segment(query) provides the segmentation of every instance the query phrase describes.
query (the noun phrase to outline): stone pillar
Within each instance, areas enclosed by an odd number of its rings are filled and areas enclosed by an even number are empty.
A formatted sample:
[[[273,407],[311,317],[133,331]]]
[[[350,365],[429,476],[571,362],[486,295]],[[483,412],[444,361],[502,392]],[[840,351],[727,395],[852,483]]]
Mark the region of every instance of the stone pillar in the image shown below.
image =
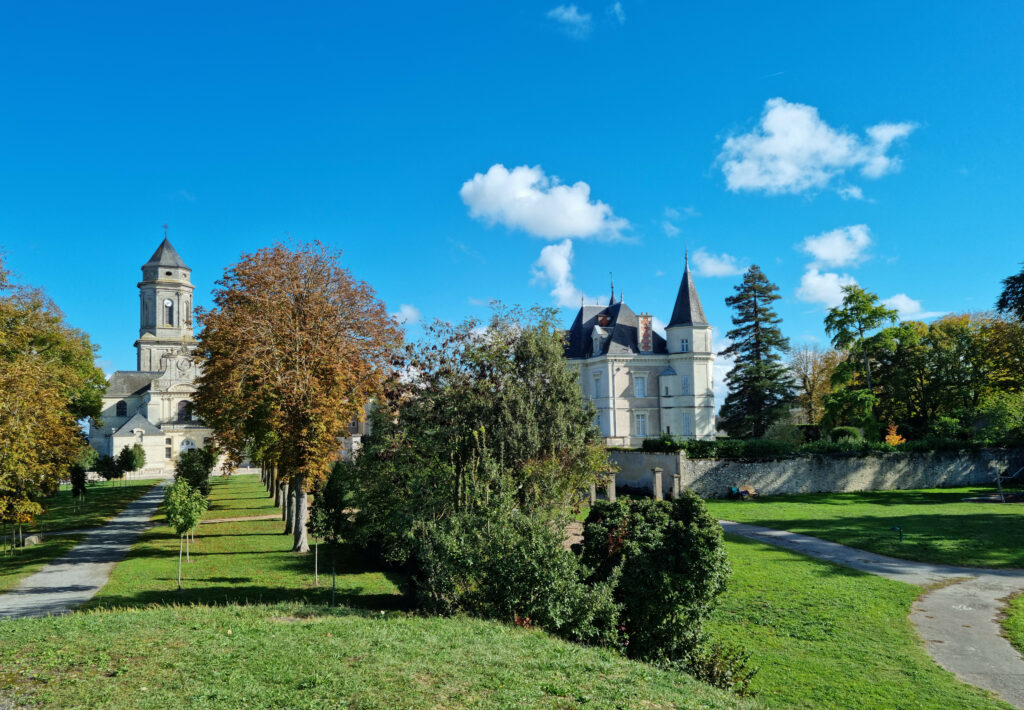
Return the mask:
[[[662,479],[663,469],[659,467],[655,467],[651,469],[653,477],[653,492],[655,500],[663,500]]]
[[[678,472],[672,475],[672,489],[671,496],[673,500],[677,499],[681,496],[682,488],[682,474]]]
[[[596,503],[597,499],[597,491],[595,483],[591,483],[589,487],[589,493],[590,505],[592,506]]]
[[[616,502],[616,473],[610,473],[607,475],[606,492],[607,498],[609,502]]]

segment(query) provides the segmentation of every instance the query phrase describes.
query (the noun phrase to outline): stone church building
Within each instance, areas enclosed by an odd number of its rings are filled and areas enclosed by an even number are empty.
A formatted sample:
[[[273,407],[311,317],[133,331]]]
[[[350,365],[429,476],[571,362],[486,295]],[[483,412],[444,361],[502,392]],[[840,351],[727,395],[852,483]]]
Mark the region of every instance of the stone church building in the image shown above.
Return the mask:
[[[613,288],[609,305],[582,305],[567,335],[565,355],[570,365],[578,372],[584,396],[594,404],[598,413],[598,425],[608,446],[638,447],[645,438],[668,434],[689,439],[714,439],[716,430],[713,385],[712,329],[706,318],[687,261],[664,339],[653,329],[653,316],[647,313],[635,314],[620,298],[616,302]]]
[[[101,414],[102,427],[93,422],[90,426],[90,445],[102,455],[114,456],[125,446],[141,443],[146,453],[147,469],[171,468],[179,453],[204,446],[212,435],[212,431],[195,418],[192,412],[191,397],[194,392],[197,367],[191,356],[196,347],[192,317],[193,287],[190,269],[165,237],[153,255],[142,267],[142,279],[139,283],[139,336],[135,344],[137,351],[137,369],[133,371],[117,371],[110,376]]]

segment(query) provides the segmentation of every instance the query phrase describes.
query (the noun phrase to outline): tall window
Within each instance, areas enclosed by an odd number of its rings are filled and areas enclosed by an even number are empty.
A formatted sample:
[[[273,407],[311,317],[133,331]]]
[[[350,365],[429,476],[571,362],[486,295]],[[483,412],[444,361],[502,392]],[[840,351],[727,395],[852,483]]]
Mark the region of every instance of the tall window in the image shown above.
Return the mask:
[[[692,418],[691,414],[683,414],[683,432],[684,436],[689,436],[693,435]]]
[[[595,399],[601,397],[601,377],[600,373],[594,373],[593,378],[593,395]]]
[[[681,376],[682,388],[682,394],[687,395],[691,394],[690,385],[690,380],[689,376]]]
[[[682,339],[680,346],[680,351],[684,353],[689,352],[689,343],[688,339]]]
[[[636,413],[634,416],[634,436],[647,436],[647,413]]]
[[[642,376],[636,376],[634,379],[634,397],[647,397],[646,377]]]
[[[127,417],[127,405],[125,401],[118,401],[116,404],[116,417]]]
[[[183,422],[192,421],[192,403],[186,400],[183,400],[178,403],[178,421]]]
[[[164,306],[165,324],[168,326],[174,326],[174,306],[173,302],[169,299],[164,299]]]

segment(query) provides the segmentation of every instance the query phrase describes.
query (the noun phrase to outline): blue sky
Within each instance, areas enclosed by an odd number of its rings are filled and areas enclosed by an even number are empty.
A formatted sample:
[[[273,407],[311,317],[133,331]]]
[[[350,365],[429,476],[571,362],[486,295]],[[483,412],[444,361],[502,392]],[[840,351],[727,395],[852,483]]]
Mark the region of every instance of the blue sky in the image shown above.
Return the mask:
[[[1021,213],[1024,107],[1024,10],[1018,3],[666,3],[620,2],[321,3],[7,3],[0,15],[0,247],[23,280],[45,287],[75,325],[91,333],[106,369],[134,369],[139,268],[158,245],[166,221],[172,241],[193,270],[200,305],[216,279],[240,254],[286,238],[319,239],[343,249],[349,268],[373,285],[392,311],[448,320],[485,315],[490,298],[520,304],[577,305],[580,296],[607,298],[610,270],[629,305],[667,321],[688,247],[704,306],[720,338],[730,325],[724,303],[742,268],[756,262],[781,289],[784,330],[797,343],[823,338],[822,318],[839,285],[852,279],[913,315],[991,308],[1002,280],[1024,261]]]

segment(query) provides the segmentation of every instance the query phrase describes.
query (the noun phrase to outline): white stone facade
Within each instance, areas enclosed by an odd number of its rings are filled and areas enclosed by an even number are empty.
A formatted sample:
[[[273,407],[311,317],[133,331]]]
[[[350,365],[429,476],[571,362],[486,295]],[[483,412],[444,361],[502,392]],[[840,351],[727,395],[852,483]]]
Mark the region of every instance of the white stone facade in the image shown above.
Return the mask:
[[[117,371],[111,375],[104,398],[100,425],[93,421],[90,427],[90,445],[102,455],[114,456],[125,446],[141,444],[146,452],[147,469],[171,468],[181,452],[207,445],[213,432],[192,415],[191,400],[199,370],[192,356],[196,346],[193,332],[191,272],[165,237],[151,259],[142,267],[143,279],[138,285],[140,293],[140,324],[139,337],[135,344],[137,351],[137,371]]]
[[[712,327],[707,323],[687,266],[684,273],[673,314],[664,338],[653,332],[653,317],[647,313],[636,314],[620,300],[615,303],[614,294],[608,306],[582,306],[567,336],[566,355],[570,366],[578,372],[583,395],[597,408],[597,422],[608,446],[638,447],[645,438],[669,434],[683,438],[713,440],[715,436],[715,411],[713,387],[713,358]]]

